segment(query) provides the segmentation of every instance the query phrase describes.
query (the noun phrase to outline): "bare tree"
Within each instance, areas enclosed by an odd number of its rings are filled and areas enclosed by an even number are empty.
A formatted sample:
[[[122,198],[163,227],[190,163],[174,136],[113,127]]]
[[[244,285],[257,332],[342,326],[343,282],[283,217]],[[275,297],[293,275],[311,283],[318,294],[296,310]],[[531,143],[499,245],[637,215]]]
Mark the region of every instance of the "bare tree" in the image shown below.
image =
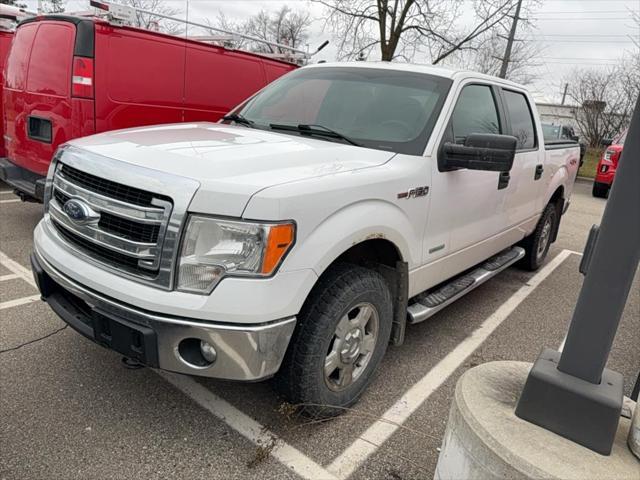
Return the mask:
[[[576,105],[576,121],[582,133],[591,147],[598,147],[601,143],[602,139],[614,136],[629,125],[634,106],[640,92],[640,57],[637,53],[623,59],[619,65],[608,70],[583,69],[574,71],[570,78],[569,83],[568,95]]]
[[[63,13],[65,10],[66,4],[66,0],[46,0],[42,2],[43,4],[43,9],[45,13],[54,13],[52,14]]]
[[[500,70],[505,49],[506,37],[500,33],[501,28],[487,34],[475,42],[475,48],[459,52],[449,57],[444,63],[456,67],[465,68],[490,75],[498,76]],[[535,62],[535,58],[540,56],[542,52],[542,44],[532,41],[515,41],[513,46],[507,72],[506,78],[524,85],[533,83],[536,79],[534,67],[540,66]]]
[[[181,23],[165,19],[153,15],[137,12],[134,26],[145,29],[154,30],[176,35],[183,31],[183,27]],[[121,0],[119,3],[140,9],[154,12],[162,15],[171,16],[179,15],[180,11],[167,5],[164,0]]]
[[[310,15],[304,12],[294,11],[286,6],[284,6],[278,10],[273,12],[262,10],[244,22],[232,22],[220,11],[212,26],[229,31],[237,31],[268,42],[277,43],[295,48],[300,48],[308,38],[308,29],[311,23]],[[260,42],[253,42],[239,38],[233,40],[233,48],[243,48],[262,53],[278,53],[283,54],[288,52],[275,46]]]
[[[338,46],[341,58],[346,59],[355,58],[379,48],[381,59],[389,61],[399,58],[409,60],[424,48],[429,55],[433,64],[437,64],[454,53],[462,50],[478,48],[474,41],[497,25],[509,19],[517,0],[478,0],[473,3],[476,19],[475,25],[464,28],[459,26],[462,2],[447,0],[311,0],[327,7],[326,23],[338,38]]]

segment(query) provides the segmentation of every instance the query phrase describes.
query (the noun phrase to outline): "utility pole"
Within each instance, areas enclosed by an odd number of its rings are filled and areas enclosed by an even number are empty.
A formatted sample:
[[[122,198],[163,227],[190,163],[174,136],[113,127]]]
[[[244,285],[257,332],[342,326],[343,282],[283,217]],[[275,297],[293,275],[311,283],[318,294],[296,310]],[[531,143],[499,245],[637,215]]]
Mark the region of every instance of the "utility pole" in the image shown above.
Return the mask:
[[[561,105],[564,105],[565,103],[568,87],[568,83],[565,83],[564,88],[563,94],[562,97]]]
[[[510,60],[512,49],[513,43],[514,41],[522,3],[522,0],[518,0],[515,13],[507,41],[507,43],[499,75],[500,78],[506,78],[507,71]]]

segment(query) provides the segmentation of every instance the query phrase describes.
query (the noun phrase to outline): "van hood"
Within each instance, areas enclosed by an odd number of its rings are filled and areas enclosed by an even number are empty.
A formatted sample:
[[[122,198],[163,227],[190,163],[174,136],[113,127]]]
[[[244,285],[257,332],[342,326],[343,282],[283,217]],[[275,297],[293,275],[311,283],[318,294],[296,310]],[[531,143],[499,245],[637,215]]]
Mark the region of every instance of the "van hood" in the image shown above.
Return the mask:
[[[138,166],[196,180],[200,185],[189,210],[219,215],[240,216],[249,200],[256,192],[272,186],[323,176],[329,176],[383,164],[393,157],[394,153],[310,138],[278,133],[245,127],[210,123],[183,123],[113,131],[74,140],[68,144],[93,153]]]

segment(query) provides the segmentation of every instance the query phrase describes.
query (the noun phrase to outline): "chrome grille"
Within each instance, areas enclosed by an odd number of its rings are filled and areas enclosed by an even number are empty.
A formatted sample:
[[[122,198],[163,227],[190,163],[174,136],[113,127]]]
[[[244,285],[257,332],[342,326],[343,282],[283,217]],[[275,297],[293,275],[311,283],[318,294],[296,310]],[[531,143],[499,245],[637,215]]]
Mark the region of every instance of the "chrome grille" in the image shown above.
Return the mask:
[[[112,181],[87,173],[63,163],[59,163],[54,173],[52,198],[48,210],[51,219],[64,240],[95,260],[113,268],[122,269],[130,274],[151,279],[157,275],[160,268],[164,235],[170,219],[173,205],[168,197]],[[97,220],[84,223],[73,219],[65,212],[64,206],[70,199],[77,199],[99,215]]]

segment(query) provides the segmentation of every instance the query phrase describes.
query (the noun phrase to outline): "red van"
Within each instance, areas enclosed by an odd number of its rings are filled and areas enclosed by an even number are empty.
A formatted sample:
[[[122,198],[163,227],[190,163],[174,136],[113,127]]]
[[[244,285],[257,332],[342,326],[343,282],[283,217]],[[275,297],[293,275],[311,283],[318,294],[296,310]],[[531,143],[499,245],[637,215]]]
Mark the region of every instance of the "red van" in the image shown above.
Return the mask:
[[[13,186],[22,198],[42,201],[45,178],[52,155],[60,144],[71,139],[104,131],[136,126],[189,121],[216,121],[233,107],[275,79],[297,67],[293,64],[198,41],[131,27],[114,25],[102,19],[91,17],[46,15],[27,19],[19,24],[7,59],[3,94],[6,155],[0,159],[0,179]]]

